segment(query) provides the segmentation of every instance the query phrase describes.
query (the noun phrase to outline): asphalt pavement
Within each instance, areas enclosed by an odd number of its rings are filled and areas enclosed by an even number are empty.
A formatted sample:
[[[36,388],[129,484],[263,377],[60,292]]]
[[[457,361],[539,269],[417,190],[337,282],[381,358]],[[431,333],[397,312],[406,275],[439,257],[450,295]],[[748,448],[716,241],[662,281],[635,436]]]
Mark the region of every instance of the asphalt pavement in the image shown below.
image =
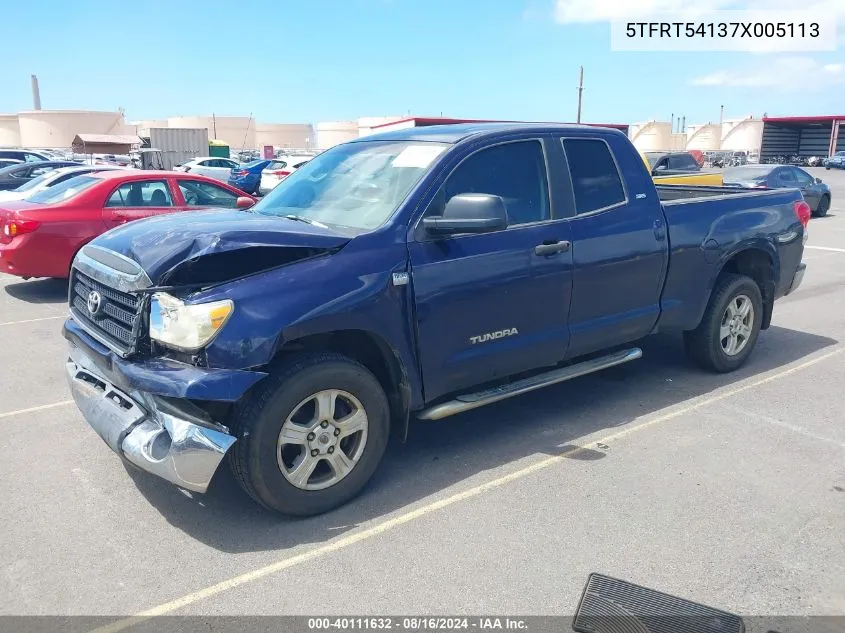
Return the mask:
[[[269,615],[498,614],[572,615],[589,572],[600,572],[743,615],[845,615],[845,277],[845,171],[810,170],[833,186],[833,206],[827,218],[812,219],[805,259],[809,267],[801,289],[776,304],[772,327],[762,334],[750,362],[735,374],[713,376],[687,362],[679,336],[659,335],[643,342],[644,359],[439,422],[414,424],[408,443],[393,442],[375,478],[356,501],[323,516],[298,521],[270,514],[246,499],[226,469],[219,471],[207,495],[193,495],[123,465],[84,422],[70,401],[64,377],[65,343],[60,334],[67,292],[66,282],[0,276],[0,509],[0,615],[265,614]],[[116,629],[131,629],[132,622],[119,620]]]

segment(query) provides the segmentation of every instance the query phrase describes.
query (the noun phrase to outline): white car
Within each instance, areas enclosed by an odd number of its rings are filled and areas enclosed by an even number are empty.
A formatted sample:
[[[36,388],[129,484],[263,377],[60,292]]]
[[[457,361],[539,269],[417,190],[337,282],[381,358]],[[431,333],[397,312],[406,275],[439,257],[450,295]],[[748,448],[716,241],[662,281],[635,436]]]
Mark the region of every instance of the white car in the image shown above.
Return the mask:
[[[30,180],[14,190],[0,191],[0,201],[24,200],[35,193],[56,185],[77,176],[93,172],[127,169],[123,167],[102,165],[86,165],[77,167],[66,167],[52,170]]]
[[[268,193],[280,183],[284,179],[296,170],[313,158],[312,156],[282,156],[275,159],[262,170],[259,188],[259,194],[264,195]]]
[[[231,159],[215,157],[198,157],[190,161],[180,164],[173,168],[177,171],[188,172],[212,178],[223,182],[227,182],[231,173],[232,169],[239,166],[238,162]]]

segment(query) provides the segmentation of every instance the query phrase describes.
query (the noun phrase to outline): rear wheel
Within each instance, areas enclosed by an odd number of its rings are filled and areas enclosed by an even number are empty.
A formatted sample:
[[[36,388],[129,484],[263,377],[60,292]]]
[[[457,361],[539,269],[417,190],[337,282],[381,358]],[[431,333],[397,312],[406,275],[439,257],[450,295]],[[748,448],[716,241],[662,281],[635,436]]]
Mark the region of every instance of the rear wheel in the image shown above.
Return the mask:
[[[280,365],[237,413],[233,424],[238,440],[230,453],[230,461],[236,478],[249,495],[267,508],[286,514],[304,516],[326,512],[350,500],[360,491],[374,473],[385,451],[389,434],[389,406],[384,392],[376,378],[362,365],[340,354],[322,353],[297,357]]]
[[[687,351],[691,358],[705,368],[722,373],[733,371],[746,362],[756,343],[762,322],[763,306],[761,291],[755,281],[746,276],[734,274],[725,274],[719,280],[714,289],[700,325],[694,330],[685,333],[685,342]]]
[[[815,217],[822,217],[826,216],[830,206],[830,197],[825,194],[820,200],[816,210],[811,214]]]

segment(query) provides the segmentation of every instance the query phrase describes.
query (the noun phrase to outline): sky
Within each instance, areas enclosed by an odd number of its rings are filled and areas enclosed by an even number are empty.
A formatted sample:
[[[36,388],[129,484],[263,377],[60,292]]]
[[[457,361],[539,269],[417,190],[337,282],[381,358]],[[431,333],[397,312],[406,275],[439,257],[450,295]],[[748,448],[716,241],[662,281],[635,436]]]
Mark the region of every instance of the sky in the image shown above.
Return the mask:
[[[264,0],[239,1],[147,0],[142,4],[87,0],[80,2],[51,2],[48,10],[35,12],[23,2],[4,2],[0,32],[3,62],[0,66],[0,113],[31,109],[30,74],[38,75],[43,109],[125,110],[127,121],[185,115],[254,116],[258,121],[282,123],[348,120],[363,116],[408,115],[539,121],[575,121],[579,65],[584,65],[583,121],[603,123],[626,123],[685,116],[687,124],[718,120],[721,104],[726,116],[845,114],[845,0],[803,0],[801,7],[816,5],[840,23],[838,51],[817,53],[659,52],[611,52],[609,17],[635,19],[646,10],[694,6],[725,9],[797,4],[792,0]]]

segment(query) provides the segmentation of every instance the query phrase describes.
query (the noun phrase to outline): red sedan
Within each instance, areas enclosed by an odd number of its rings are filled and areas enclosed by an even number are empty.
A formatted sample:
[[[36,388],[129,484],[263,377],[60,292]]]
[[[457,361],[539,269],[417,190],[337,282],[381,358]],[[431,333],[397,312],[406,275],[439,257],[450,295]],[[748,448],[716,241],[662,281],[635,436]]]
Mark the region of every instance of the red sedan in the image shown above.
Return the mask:
[[[83,245],[109,229],[129,221],[161,214],[214,207],[233,208],[246,208],[254,204],[255,199],[232,187],[204,176],[166,171],[119,170],[91,173],[78,176],[34,194],[26,200],[0,203],[0,271],[26,278],[35,277],[67,278],[74,255]]]

